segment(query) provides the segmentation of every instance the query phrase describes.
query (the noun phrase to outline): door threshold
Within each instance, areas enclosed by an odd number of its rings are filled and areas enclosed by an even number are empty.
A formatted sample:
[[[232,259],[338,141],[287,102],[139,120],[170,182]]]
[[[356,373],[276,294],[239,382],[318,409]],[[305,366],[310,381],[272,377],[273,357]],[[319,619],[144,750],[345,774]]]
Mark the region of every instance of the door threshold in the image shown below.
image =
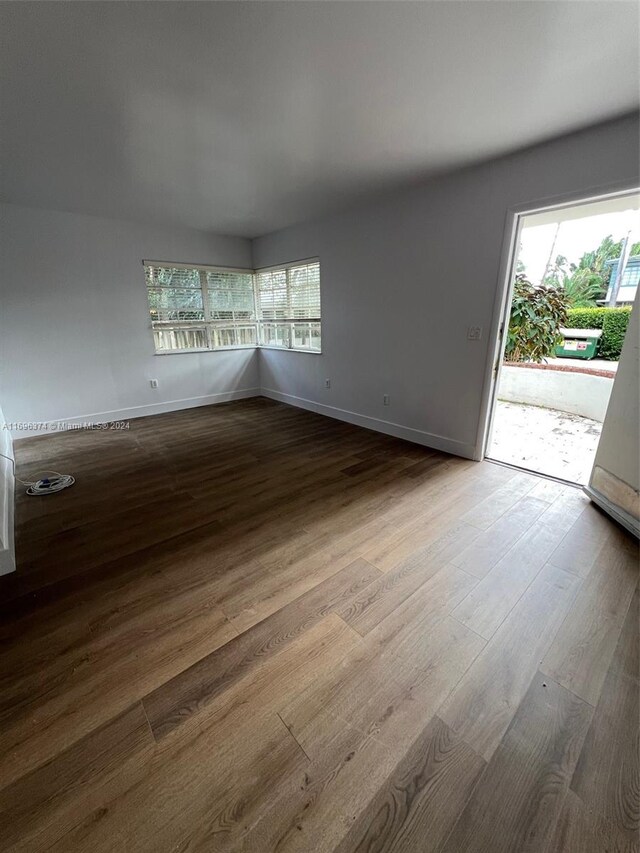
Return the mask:
[[[485,461],[515,470],[531,474],[538,477],[556,482],[560,484],[573,487],[582,490],[586,489],[583,484],[568,480],[531,469],[511,463],[504,462],[500,460],[485,456]]]

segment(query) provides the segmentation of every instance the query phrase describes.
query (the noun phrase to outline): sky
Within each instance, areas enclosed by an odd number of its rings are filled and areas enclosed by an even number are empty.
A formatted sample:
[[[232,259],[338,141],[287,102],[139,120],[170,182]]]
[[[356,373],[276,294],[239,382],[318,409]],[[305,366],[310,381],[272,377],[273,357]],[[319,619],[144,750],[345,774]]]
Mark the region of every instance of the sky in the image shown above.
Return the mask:
[[[553,254],[553,262],[557,255],[564,255],[569,261],[577,264],[584,253],[597,248],[603,238],[611,234],[615,240],[623,239],[630,230],[632,243],[640,241],[640,213],[637,209],[621,212],[607,213],[585,218],[562,222]],[[553,223],[523,228],[521,234],[521,248],[519,259],[525,264],[527,277],[535,284],[540,283],[551,250],[557,225]]]

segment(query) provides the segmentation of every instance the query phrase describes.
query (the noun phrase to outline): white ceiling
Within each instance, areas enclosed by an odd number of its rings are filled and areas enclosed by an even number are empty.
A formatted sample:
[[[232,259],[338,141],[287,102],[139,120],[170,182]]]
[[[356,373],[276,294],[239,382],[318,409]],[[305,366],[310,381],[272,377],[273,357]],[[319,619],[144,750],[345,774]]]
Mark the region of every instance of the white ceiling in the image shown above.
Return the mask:
[[[178,224],[224,233],[255,236],[345,205],[367,194],[496,155],[638,108],[638,5],[634,2],[483,2],[350,2],[138,2],[0,3],[0,154],[0,197],[6,201],[71,211]]]

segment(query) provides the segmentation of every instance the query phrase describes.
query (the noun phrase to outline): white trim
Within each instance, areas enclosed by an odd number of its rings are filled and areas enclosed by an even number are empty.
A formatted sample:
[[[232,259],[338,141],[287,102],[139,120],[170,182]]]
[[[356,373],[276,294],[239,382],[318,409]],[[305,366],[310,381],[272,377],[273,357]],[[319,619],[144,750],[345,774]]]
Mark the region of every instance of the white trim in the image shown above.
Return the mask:
[[[152,267],[180,269],[232,272],[250,274],[254,274],[258,272],[266,272],[277,269],[286,269],[314,263],[320,263],[320,259],[317,255],[313,257],[300,259],[258,268],[244,268],[215,265],[209,265],[196,262],[178,262],[146,259],[142,259],[142,265]]]
[[[508,325],[508,317],[515,278],[515,268],[517,261],[519,241],[523,218],[509,210],[506,216],[506,221],[498,280],[503,286],[496,289],[490,335],[489,357],[486,365],[481,402],[478,433],[473,458],[479,461],[485,458],[493,427],[493,418],[497,403],[497,391],[502,368],[504,341]]]
[[[323,355],[322,350],[316,350],[288,347],[284,347],[272,345],[259,344],[257,348],[261,350],[267,350],[281,352],[289,352],[306,354],[317,355]]]
[[[250,268],[241,268],[201,264],[202,263],[188,263],[150,260],[142,259],[142,265],[146,267],[154,267],[174,269],[182,269],[227,272],[232,272],[246,274],[254,274],[254,270]]]
[[[623,526],[637,538],[640,539],[640,521],[632,516],[620,507],[614,504],[604,495],[596,489],[589,485],[583,487],[583,490],[589,498],[616,521]]]
[[[188,354],[196,354],[224,352],[239,350],[254,350],[260,347],[259,345],[253,344],[248,344],[246,345],[236,345],[224,347],[212,347],[172,350],[156,350],[152,355],[159,356],[168,356]]]
[[[640,188],[637,184],[629,185],[629,179],[600,185],[596,185],[580,190],[546,196],[511,206],[509,210],[528,216],[556,209],[563,209],[628,195],[636,195],[640,192]]]
[[[83,424],[96,425],[125,420],[220,403],[259,396],[261,392],[259,387],[252,388],[223,392],[197,397],[174,400],[140,406],[124,409],[71,417],[60,420],[54,420],[46,422],[54,429],[46,429],[36,432],[25,430],[17,430],[12,433],[15,441],[38,435],[50,435],[54,433],[64,431],[70,426],[75,426]]]
[[[458,456],[473,459],[474,446],[452,439],[369,416],[319,403],[314,401],[277,391],[272,389],[262,388],[261,392],[262,396],[365,428]]]
[[[185,349],[177,350],[158,350],[154,352],[154,356],[167,356],[189,354],[196,354],[222,352],[240,350],[272,350],[280,352],[292,352],[316,355],[322,355],[322,350],[314,350],[298,348],[281,347],[273,345],[253,344],[237,345],[225,347]]]
[[[0,575],[7,574],[16,570],[15,553],[14,528],[15,483],[14,468],[14,455],[11,437],[7,431],[3,429],[0,433],[0,451],[3,455],[0,459],[0,487],[3,493],[3,499],[0,504],[3,509],[0,519]],[[4,418],[0,409],[0,420]]]
[[[320,264],[320,258],[316,256],[316,257],[305,258],[289,262],[271,265],[269,266],[256,268],[253,272],[257,273],[268,272],[274,270],[284,270],[316,263]]]
[[[502,337],[499,326],[504,322],[503,335],[506,330],[508,308],[513,282],[513,273],[517,257],[517,239],[523,217],[556,208],[560,209],[597,201],[612,197],[636,194],[640,191],[636,185],[630,186],[628,180],[593,187],[512,205],[506,211],[504,236],[495,293],[490,335],[476,439],[473,456],[477,460],[482,460],[485,456],[490,434],[492,416],[502,360]],[[494,376],[494,367],[497,363],[498,368]]]

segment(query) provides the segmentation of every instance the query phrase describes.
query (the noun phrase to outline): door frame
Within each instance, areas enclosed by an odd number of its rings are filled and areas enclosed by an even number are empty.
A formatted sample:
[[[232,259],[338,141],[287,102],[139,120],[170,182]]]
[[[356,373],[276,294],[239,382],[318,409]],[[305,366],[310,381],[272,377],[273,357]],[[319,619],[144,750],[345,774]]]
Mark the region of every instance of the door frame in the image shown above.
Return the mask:
[[[475,446],[474,459],[480,461],[484,459],[489,446],[494,422],[498,388],[502,367],[505,336],[510,312],[522,224],[524,217],[551,210],[561,209],[627,195],[639,194],[640,188],[635,183],[631,185],[627,181],[597,186],[584,190],[552,196],[512,206],[507,209],[497,282],[495,292],[479,420]]]

